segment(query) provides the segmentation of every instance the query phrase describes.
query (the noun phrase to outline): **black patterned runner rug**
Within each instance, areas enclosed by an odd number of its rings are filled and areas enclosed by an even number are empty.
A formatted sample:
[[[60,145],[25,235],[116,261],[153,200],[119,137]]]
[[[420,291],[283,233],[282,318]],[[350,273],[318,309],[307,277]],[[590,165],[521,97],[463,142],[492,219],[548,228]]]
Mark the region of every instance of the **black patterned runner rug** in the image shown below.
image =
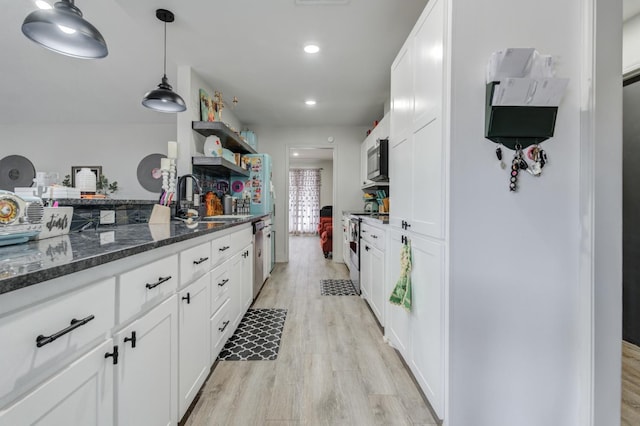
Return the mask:
[[[321,286],[321,295],[326,296],[356,296],[358,295],[351,280],[337,279],[326,279],[320,280]]]
[[[277,359],[282,333],[287,313],[287,309],[249,309],[241,321],[235,332],[228,340],[218,356],[218,360],[273,360]]]

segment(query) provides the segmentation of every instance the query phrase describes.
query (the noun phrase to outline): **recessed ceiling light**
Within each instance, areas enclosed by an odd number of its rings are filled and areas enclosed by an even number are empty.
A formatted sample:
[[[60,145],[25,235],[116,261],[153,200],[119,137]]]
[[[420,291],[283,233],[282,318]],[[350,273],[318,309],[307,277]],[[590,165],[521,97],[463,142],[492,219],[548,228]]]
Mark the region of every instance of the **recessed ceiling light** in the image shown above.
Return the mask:
[[[53,8],[50,4],[43,0],[36,0],[35,3],[38,8],[45,10],[51,9]]]
[[[316,101],[314,100],[307,100],[306,99],[305,104],[309,106],[313,106],[316,105]]]
[[[313,44],[309,44],[304,47],[304,51],[307,53],[314,54],[319,52],[320,50],[319,46]]]
[[[299,153],[298,152],[294,152],[293,155],[294,156],[299,156]]]

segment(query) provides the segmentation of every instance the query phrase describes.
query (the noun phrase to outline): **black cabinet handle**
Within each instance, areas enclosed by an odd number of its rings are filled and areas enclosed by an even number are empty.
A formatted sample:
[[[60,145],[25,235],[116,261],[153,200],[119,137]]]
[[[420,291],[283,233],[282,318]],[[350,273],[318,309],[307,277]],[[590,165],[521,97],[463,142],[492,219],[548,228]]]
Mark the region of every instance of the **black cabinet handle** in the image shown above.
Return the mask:
[[[136,331],[132,331],[131,333],[131,337],[125,337],[124,340],[125,344],[127,342],[131,342],[131,347],[134,348],[136,347],[137,336],[136,335]]]
[[[230,280],[228,279],[224,279],[223,281],[218,283],[218,286],[222,287],[223,286]]]
[[[110,352],[105,353],[104,358],[106,359],[111,357],[112,359],[113,357],[113,365],[115,365],[118,363],[119,353],[118,346],[116,345],[114,345],[113,352],[109,353]]]
[[[229,324],[231,322],[228,320],[223,323],[223,327],[219,328],[219,331],[222,332],[224,331]]]
[[[152,289],[156,287],[165,282],[169,281],[172,277],[173,276],[168,276],[166,277],[159,277],[158,281],[157,282],[152,284],[148,283],[146,284],[146,288],[148,289]]]
[[[411,226],[411,224],[407,222],[405,224],[405,229],[410,228]]]
[[[70,321],[70,326],[53,334],[49,336],[39,335],[36,339],[36,346],[41,347],[52,342],[66,334],[78,328],[87,323],[95,318],[94,314],[80,320],[75,319],[75,318]]]
[[[365,250],[368,251],[370,250],[370,247],[369,246],[365,246]]]
[[[193,261],[193,264],[198,265],[208,260],[210,258],[208,257],[202,257],[198,260],[197,261]]]
[[[268,233],[267,238],[271,238],[271,234],[269,234]]]
[[[372,238],[377,239],[378,237],[378,236],[374,234],[373,233]]]
[[[188,305],[189,303],[190,305],[190,294],[188,291],[185,297],[184,295],[182,298],[182,300],[186,300]]]
[[[220,250],[218,251],[223,252],[230,248],[230,246],[224,246],[218,249]]]

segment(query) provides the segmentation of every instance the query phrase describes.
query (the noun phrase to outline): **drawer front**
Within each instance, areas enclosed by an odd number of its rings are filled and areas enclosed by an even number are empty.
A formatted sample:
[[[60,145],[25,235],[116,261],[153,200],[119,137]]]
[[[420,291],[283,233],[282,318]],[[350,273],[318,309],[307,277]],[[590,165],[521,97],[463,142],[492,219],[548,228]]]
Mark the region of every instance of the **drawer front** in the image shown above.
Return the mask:
[[[0,340],[3,346],[0,367],[0,406],[7,402],[11,396],[27,389],[48,377],[70,361],[78,356],[87,345],[101,337],[105,339],[115,323],[115,278],[110,278],[82,288],[72,293],[36,305],[0,319]]]
[[[233,320],[230,316],[229,308],[230,300],[226,299],[222,305],[210,319],[211,329],[211,365],[216,360],[218,355],[229,337],[230,337],[233,324],[232,325]]]
[[[219,266],[211,272],[211,314],[215,313],[226,299],[229,297],[230,291],[232,284],[232,276],[228,263]]]
[[[237,253],[245,247],[250,244],[252,244],[253,238],[253,234],[252,227],[236,232],[230,236],[234,245],[234,252]]]
[[[118,288],[119,300],[119,308],[118,323],[122,323],[142,310],[146,310],[158,304],[176,290],[178,286],[178,255],[173,255],[140,267],[120,275]]]
[[[363,240],[373,246],[380,250],[384,251],[385,247],[385,236],[386,232],[384,230],[366,224],[362,224],[361,229],[361,236]]]
[[[213,260],[212,265],[213,266],[221,264],[227,259],[229,258],[233,251],[231,240],[231,235],[228,235],[214,239],[211,243],[211,251]]]
[[[209,271],[211,266],[211,247],[210,243],[205,243],[185,250],[180,253],[179,261],[180,265],[180,286],[185,285]]]

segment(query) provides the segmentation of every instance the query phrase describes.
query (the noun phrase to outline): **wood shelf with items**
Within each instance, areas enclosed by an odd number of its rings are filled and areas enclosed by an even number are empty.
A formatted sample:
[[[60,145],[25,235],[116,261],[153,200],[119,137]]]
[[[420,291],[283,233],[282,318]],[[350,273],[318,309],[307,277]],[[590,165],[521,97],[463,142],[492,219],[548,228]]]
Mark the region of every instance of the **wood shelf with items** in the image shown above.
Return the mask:
[[[362,191],[366,193],[375,193],[380,190],[385,190],[388,194],[389,190],[389,183],[388,181],[386,182],[373,182],[369,184],[361,186]]]
[[[206,170],[208,175],[223,177],[227,177],[231,175],[240,175],[248,177],[250,175],[249,171],[240,167],[234,163],[229,161],[224,158],[220,157],[194,156],[192,159],[192,166],[195,168],[202,168]]]
[[[235,132],[222,122],[218,121],[192,121],[192,129],[202,135],[206,137],[214,135],[219,137],[223,147],[237,153],[248,154],[254,154],[258,152],[247,143]]]

